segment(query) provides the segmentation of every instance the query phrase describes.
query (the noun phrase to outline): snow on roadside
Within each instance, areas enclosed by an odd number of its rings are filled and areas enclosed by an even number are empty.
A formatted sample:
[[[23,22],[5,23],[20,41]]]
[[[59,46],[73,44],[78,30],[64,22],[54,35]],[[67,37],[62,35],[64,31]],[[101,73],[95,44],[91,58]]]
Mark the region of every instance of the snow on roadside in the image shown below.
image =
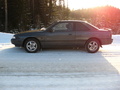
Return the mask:
[[[4,33],[0,32],[0,49],[3,48],[13,46],[11,43],[11,41],[10,41],[13,36],[13,34],[8,33]]]
[[[111,44],[120,44],[120,35],[114,35],[112,36],[113,40],[113,43]]]
[[[11,41],[10,41],[13,35],[14,34],[6,33],[1,33],[0,31],[0,44],[3,43],[11,43]]]

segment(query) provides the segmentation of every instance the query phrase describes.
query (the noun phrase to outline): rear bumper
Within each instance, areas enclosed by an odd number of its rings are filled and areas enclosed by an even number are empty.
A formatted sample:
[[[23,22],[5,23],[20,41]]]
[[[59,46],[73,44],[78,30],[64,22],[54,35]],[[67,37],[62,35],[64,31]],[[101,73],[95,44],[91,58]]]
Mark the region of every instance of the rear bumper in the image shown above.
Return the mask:
[[[102,46],[103,45],[111,44],[113,41],[113,39],[102,39],[101,42]]]

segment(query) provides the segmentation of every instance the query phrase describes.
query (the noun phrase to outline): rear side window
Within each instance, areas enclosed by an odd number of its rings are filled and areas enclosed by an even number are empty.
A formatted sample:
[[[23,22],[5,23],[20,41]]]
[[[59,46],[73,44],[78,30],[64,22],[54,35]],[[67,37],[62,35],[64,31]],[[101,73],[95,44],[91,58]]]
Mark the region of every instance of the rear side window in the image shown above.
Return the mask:
[[[76,31],[88,31],[90,29],[88,27],[81,23],[76,23],[75,25]]]

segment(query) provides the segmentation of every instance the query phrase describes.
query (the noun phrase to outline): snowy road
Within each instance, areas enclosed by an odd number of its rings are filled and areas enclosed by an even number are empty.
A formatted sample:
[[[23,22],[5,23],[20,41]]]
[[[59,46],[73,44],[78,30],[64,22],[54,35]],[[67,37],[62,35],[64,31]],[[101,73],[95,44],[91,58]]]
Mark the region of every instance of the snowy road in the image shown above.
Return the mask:
[[[39,74],[48,73],[87,73],[91,74],[96,73],[94,74],[105,73],[111,73],[109,74],[119,73],[120,71],[120,58],[119,53],[120,55],[120,50],[117,49],[119,49],[118,46],[114,47],[114,49],[112,45],[111,46],[105,46],[104,48],[100,49],[98,53],[92,54],[88,53],[83,50],[71,49],[66,49],[44,50],[38,53],[27,53],[21,48],[11,47],[1,50],[0,55],[0,74],[6,75],[11,74],[26,74],[24,75],[31,73]],[[109,49],[107,48],[109,47]]]
[[[113,36],[114,40],[113,44],[105,46],[98,51],[97,53],[93,54],[85,52],[83,49],[52,49],[44,50],[40,52],[32,54],[31,53],[27,53],[21,48],[17,48],[10,44],[0,44],[0,90],[120,90],[120,41],[120,36]]]

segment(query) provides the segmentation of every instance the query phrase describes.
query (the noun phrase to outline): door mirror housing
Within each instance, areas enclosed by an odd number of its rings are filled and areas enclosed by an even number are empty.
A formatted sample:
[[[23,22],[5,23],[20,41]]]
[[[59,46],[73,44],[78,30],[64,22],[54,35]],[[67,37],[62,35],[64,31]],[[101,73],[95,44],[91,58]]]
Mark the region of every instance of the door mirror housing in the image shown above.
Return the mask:
[[[42,31],[45,31],[47,29],[43,27],[44,28],[39,29]]]

